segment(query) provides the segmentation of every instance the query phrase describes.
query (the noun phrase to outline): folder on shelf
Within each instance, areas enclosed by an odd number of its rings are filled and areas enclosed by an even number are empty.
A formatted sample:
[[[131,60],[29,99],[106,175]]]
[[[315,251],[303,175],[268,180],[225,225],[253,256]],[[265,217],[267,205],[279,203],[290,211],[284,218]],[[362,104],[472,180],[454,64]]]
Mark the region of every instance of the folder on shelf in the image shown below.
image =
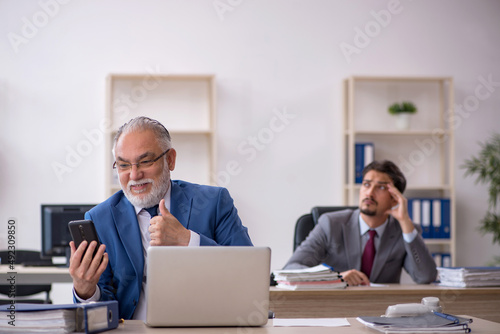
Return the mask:
[[[450,238],[450,228],[451,212],[450,199],[443,198],[442,200],[441,198],[441,236],[439,237],[447,239]]]
[[[450,253],[441,253],[441,259],[442,257],[441,263],[441,267],[450,267],[452,266],[451,261],[451,257]]]
[[[118,307],[118,303],[115,299],[114,301],[107,301],[73,304],[30,304],[28,303],[8,304],[0,306],[0,315],[4,320],[0,321],[0,332],[22,333],[27,332],[46,333],[72,333],[76,332],[85,333],[97,333],[118,327],[119,318]]]
[[[421,202],[421,224],[423,232],[422,235],[423,238],[431,238],[432,229],[431,222],[432,217],[431,212],[431,201],[428,199],[422,199]]]
[[[362,183],[362,172],[365,166],[373,162],[374,158],[374,143],[356,143],[355,146],[355,183]]]
[[[431,224],[432,228],[431,235],[432,238],[442,238],[442,222],[441,220],[442,214],[441,199],[433,199],[432,202],[432,215]]]
[[[408,201],[408,211],[411,221],[416,224],[421,224],[421,203],[420,199],[416,198],[409,198]]]
[[[440,267],[443,266],[442,263],[442,253],[432,253],[431,255],[434,260],[434,261],[436,265],[436,267]]]
[[[437,267],[451,267],[451,257],[450,253],[442,252],[437,252],[431,254],[435,262]]]

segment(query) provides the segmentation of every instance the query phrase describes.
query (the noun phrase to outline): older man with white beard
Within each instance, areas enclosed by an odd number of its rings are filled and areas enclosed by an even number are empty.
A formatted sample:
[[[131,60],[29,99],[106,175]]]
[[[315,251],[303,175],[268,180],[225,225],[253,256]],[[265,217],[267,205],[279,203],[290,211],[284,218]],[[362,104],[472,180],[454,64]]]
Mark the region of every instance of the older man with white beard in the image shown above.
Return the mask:
[[[253,246],[246,229],[242,224],[228,191],[224,188],[193,184],[183,181],[170,179],[170,172],[175,169],[176,152],[172,145],[170,136],[166,128],[159,122],[146,117],[137,117],[122,126],[114,138],[113,153],[116,159],[113,168],[117,171],[122,190],[86,213],[86,219],[93,220],[102,244],[93,259],[92,255],[97,245],[95,241],[88,244],[84,242],[76,249],[74,242],[70,243],[71,248],[70,273],[73,279],[73,292],[75,302],[106,300],[119,300],[120,318],[131,319],[145,319],[146,251],[149,246],[208,246],[212,245]]]

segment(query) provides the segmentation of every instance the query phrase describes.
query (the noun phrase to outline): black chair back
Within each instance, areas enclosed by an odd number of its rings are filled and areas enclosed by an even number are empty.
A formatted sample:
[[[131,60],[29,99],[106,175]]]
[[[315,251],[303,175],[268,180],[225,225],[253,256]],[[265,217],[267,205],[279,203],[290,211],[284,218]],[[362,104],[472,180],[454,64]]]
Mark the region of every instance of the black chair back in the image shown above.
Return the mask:
[[[324,213],[328,212],[339,211],[347,209],[351,209],[354,210],[358,208],[357,206],[317,206],[312,208],[311,213],[302,215],[297,221],[295,227],[294,237],[293,244],[293,251],[295,251],[302,241],[307,237],[310,232],[318,222],[319,217]]]
[[[294,251],[307,236],[312,229],[313,229],[315,224],[314,223],[312,214],[303,214],[297,221],[295,227],[294,238],[293,249]]]
[[[16,285],[15,296],[16,303],[52,303],[49,296],[51,289],[51,284],[35,285],[21,285]],[[28,250],[15,250],[15,259],[14,264],[19,264],[39,262],[41,261],[40,252]],[[37,294],[45,291],[46,297],[45,299],[17,299],[17,297],[23,297]],[[10,285],[0,284],[0,294],[8,296],[10,292],[11,287]],[[0,251],[0,256],[3,264],[8,263],[10,252],[8,251]],[[12,298],[10,299],[0,299],[0,304],[7,304],[11,302]]]
[[[313,217],[314,222],[315,226],[318,222],[319,217],[324,213],[338,211],[340,211],[348,209],[354,210],[358,208],[357,206],[317,206],[312,208],[311,212]]]

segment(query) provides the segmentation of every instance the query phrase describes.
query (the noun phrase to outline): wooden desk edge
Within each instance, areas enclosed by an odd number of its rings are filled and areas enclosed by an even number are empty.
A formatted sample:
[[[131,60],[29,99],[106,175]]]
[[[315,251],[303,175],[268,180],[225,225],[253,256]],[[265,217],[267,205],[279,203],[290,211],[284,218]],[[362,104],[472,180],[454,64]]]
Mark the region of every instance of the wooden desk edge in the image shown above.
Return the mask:
[[[208,327],[188,328],[190,332],[209,333],[214,333],[218,331],[226,333],[241,333],[243,328],[245,333],[272,333],[275,327],[277,333],[304,333],[305,327],[282,327],[278,328],[273,326],[273,321],[269,320],[268,325],[261,327]],[[125,322],[120,324],[117,328],[106,333],[113,333],[118,332],[139,334],[144,333],[159,333],[163,332],[174,333],[185,333],[186,328],[152,328],[148,327],[140,320],[125,320]],[[339,333],[345,332],[350,333],[356,333],[360,332],[367,333],[376,333],[371,329],[367,328],[353,317],[344,318],[351,324],[347,327],[307,327],[315,333],[330,333],[334,330]],[[470,326],[474,333],[482,334],[483,333],[500,333],[500,323],[490,321],[475,317],[471,317],[466,315],[461,316],[474,319]]]

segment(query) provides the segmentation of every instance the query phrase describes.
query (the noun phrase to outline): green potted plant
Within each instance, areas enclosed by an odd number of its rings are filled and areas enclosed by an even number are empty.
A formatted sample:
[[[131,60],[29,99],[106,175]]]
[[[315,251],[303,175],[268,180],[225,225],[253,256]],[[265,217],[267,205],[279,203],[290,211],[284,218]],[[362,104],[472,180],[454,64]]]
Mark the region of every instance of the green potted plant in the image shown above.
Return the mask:
[[[493,243],[500,243],[500,215],[497,208],[500,200],[500,133],[495,133],[489,140],[484,143],[480,143],[481,149],[477,157],[473,156],[472,158],[465,161],[461,168],[466,169],[465,176],[476,175],[476,183],[488,184],[489,196],[488,211],[480,223],[480,230],[483,234],[488,233],[493,233]],[[500,262],[500,258],[496,257],[496,263]]]
[[[417,112],[417,107],[411,102],[406,101],[399,103],[394,103],[388,107],[388,112],[392,115],[398,116],[396,124],[397,128],[402,129],[408,129],[410,126],[410,115]]]

